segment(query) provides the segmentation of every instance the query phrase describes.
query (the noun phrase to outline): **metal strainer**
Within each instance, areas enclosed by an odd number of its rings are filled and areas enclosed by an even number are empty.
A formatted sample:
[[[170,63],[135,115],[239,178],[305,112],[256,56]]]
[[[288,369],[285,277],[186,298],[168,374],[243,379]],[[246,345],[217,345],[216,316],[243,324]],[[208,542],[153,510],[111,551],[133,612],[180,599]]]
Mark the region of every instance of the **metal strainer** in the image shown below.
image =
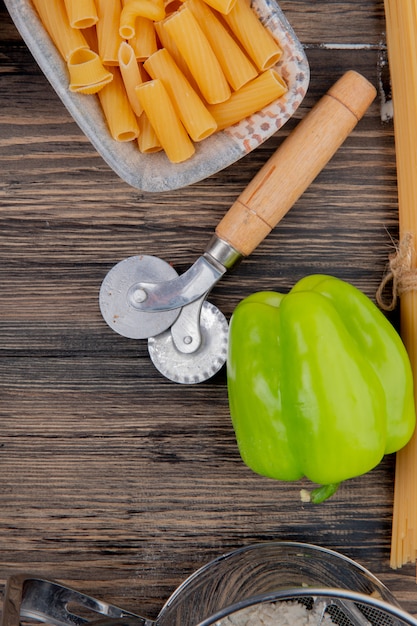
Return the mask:
[[[154,621],[81,593],[58,583],[26,575],[10,576],[7,585],[1,626],[17,626],[34,622],[60,626],[83,626],[89,624],[93,626],[230,626],[234,624],[249,626],[281,626],[279,622],[262,622],[259,611],[265,607],[290,602],[299,604],[307,610],[309,617],[308,626],[417,626],[417,620],[401,609],[392,593],[371,573],[352,560],[336,552],[308,544],[278,541],[255,544],[223,555],[199,569],[182,583],[169,598]]]
[[[227,608],[197,625],[200,626],[275,626],[288,625],[288,621],[282,622],[279,617],[281,613],[267,610],[268,605],[275,606],[282,604],[288,604],[292,606],[299,604],[305,608],[306,614],[310,614],[307,622],[308,626],[322,626],[332,624],[339,626],[416,626],[416,619],[398,607],[385,602],[378,598],[351,591],[339,589],[301,589],[297,588],[264,595],[256,596]],[[299,626],[295,619],[294,626]]]

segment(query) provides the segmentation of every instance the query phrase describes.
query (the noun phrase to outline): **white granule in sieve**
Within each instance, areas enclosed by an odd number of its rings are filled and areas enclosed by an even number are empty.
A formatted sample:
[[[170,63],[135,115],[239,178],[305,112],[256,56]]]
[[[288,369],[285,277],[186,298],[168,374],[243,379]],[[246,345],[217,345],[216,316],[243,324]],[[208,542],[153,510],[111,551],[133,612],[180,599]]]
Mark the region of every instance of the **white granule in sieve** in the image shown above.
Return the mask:
[[[318,626],[335,626],[330,617],[325,613],[323,614],[323,606],[319,606],[312,610],[307,609],[302,603],[295,601],[287,601],[285,602],[275,602],[263,603],[243,609],[224,619],[216,622],[216,626]]]

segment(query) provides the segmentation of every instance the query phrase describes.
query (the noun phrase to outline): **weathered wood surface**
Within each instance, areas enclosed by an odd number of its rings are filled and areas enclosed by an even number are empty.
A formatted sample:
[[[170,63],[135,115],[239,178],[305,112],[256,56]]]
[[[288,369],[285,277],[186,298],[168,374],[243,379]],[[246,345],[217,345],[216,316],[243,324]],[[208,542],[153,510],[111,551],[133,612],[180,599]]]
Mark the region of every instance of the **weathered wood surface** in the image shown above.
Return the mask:
[[[123,607],[153,617],[176,586],[196,568],[224,552],[254,542],[275,539],[306,541],[335,549],[359,561],[388,585],[406,609],[417,614],[417,590],[414,565],[393,572],[389,567],[394,458],[387,458],[370,474],[345,484],[331,501],[317,508],[299,503],[300,484],[283,484],[255,476],[239,459],[230,422],[224,371],[207,383],[187,388],[167,381],[156,372],[147,356],[146,343],[124,339],[113,333],[102,320],[98,306],[98,291],[104,275],[117,261],[139,252],[164,257],[181,273],[200,255],[220,217],[297,122],[346,69],[358,69],[378,87],[384,44],[384,17],[382,1],[354,0],[350,2],[283,0],[280,4],[307,50],[311,68],[310,90],[295,118],[259,149],[226,170],[188,188],[156,196],[130,188],[109,169],[77,127],[37,67],[0,1],[0,583],[13,572],[28,571],[54,578]],[[351,281],[373,298],[398,232],[393,124],[380,121],[381,92],[370,110],[334,158],[268,239],[212,292],[211,300],[229,317],[239,299],[260,288],[286,290],[307,272],[327,272]]]

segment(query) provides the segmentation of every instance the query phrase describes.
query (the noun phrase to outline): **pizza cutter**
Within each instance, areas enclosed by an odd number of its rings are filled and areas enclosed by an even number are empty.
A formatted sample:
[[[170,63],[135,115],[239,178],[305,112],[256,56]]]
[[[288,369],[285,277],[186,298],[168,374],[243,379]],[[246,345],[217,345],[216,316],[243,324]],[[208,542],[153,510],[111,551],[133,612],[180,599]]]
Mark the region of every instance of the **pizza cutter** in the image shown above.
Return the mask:
[[[158,257],[143,255],[130,257],[116,264],[106,276],[101,286],[99,299],[102,315],[110,327],[123,336],[135,339],[148,339],[148,350],[155,367],[170,380],[184,384],[200,383],[215,375],[225,363],[227,355],[228,323],[223,314],[207,300],[208,293],[222,276],[257,247],[293,205],[331,158],[364,114],[376,95],[376,89],[360,73],[350,70],[338,80],[290,134],[242,193],[219,223],[205,251],[185,273],[179,275],[171,265]]]

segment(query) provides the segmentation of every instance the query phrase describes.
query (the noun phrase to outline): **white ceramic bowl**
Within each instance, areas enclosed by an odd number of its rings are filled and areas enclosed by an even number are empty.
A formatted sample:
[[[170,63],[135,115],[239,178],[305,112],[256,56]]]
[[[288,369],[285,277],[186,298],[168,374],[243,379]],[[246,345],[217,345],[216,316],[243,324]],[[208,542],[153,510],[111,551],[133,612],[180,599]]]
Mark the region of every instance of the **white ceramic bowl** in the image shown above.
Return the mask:
[[[294,113],[304,98],[309,82],[309,66],[304,50],[280,8],[274,0],[253,0],[253,5],[265,25],[278,39],[283,49],[283,54],[277,67],[289,86],[288,93],[258,113],[223,131],[217,133],[196,145],[196,154],[190,159],[180,164],[172,164],[163,153],[144,155],[140,153],[135,142],[121,143],[114,141],[110,135],[99,104],[95,97],[71,93],[68,88],[68,79],[66,66],[39,20],[30,0],[5,0],[6,6],[17,28],[36,61],[71,115],[105,161],[124,181],[136,188],[151,192],[160,192],[181,188],[201,180],[229,166],[257,147],[281,128]]]

